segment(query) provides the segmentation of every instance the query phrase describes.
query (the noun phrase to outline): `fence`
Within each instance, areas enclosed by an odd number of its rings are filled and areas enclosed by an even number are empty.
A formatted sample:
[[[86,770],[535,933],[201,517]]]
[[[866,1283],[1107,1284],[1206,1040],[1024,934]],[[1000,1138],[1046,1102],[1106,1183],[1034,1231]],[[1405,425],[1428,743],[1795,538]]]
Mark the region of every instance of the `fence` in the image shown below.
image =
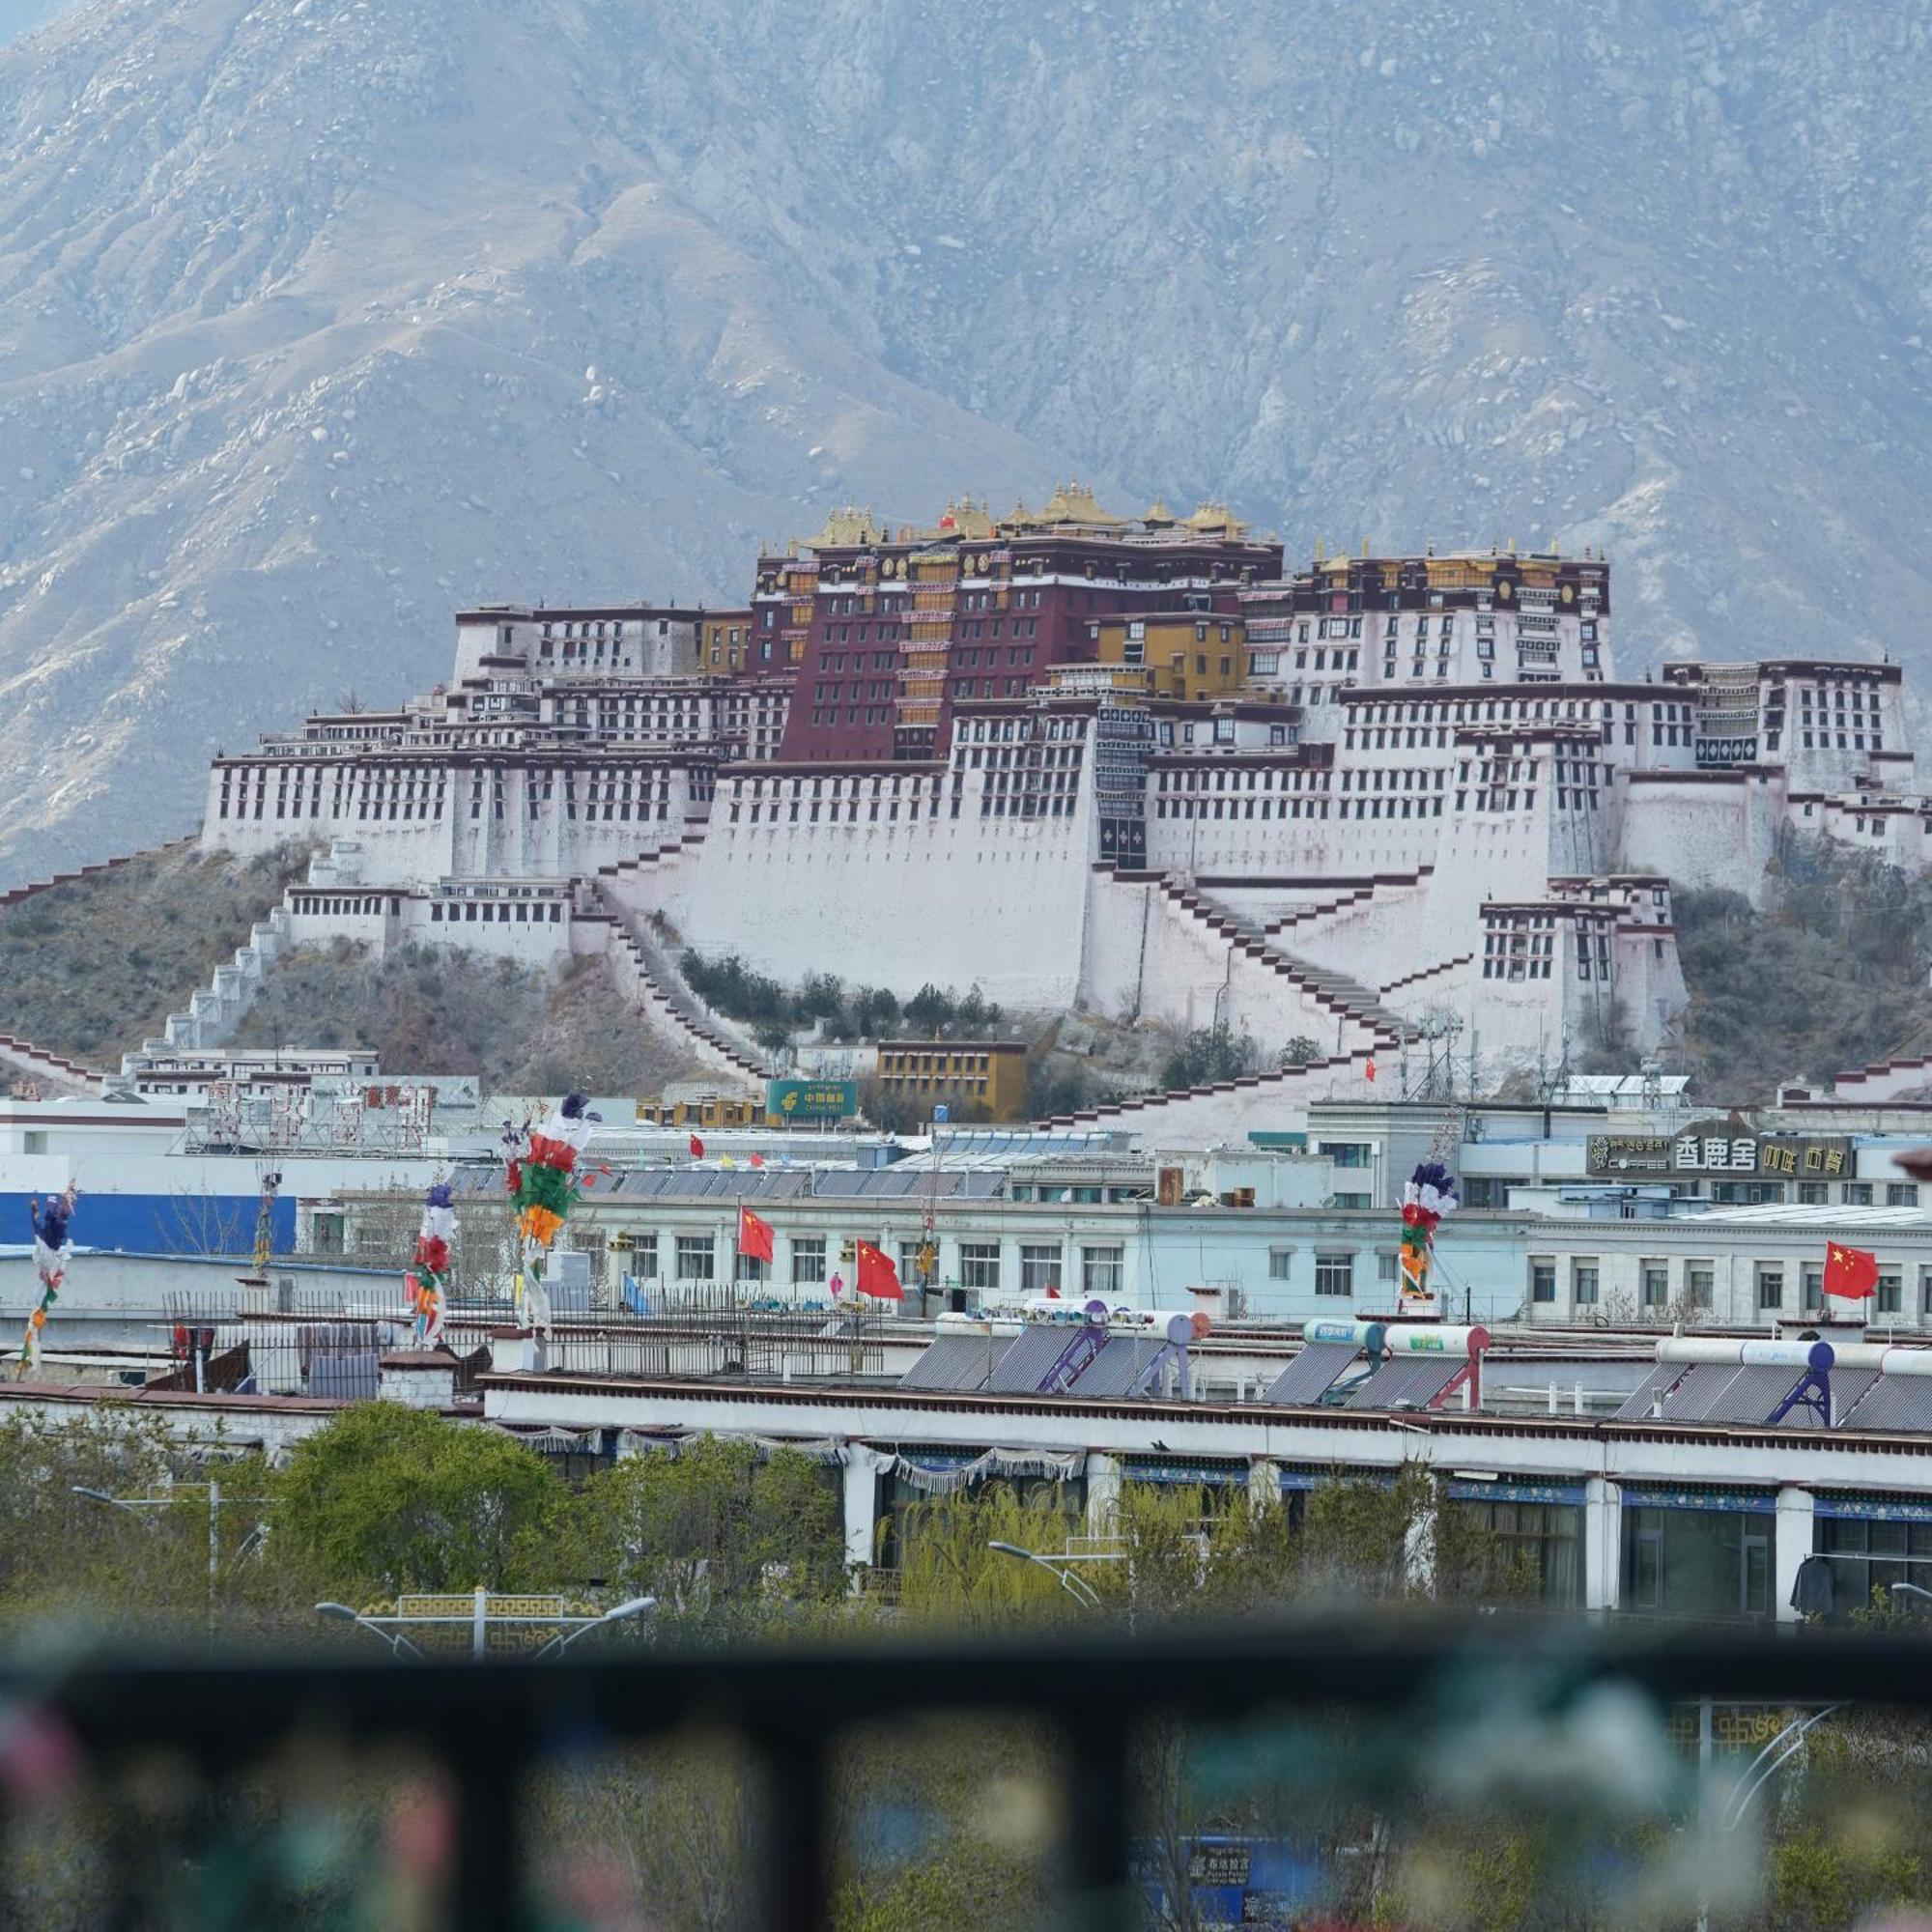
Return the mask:
[[[394,1291],[319,1289],[292,1282],[170,1294],[163,1305],[176,1365],[163,1385],[187,1390],[222,1388],[359,1400],[374,1399],[380,1356],[412,1345],[413,1317],[404,1303],[400,1279]],[[729,1287],[656,1298],[643,1309],[623,1308],[587,1318],[562,1314],[554,1326],[543,1364],[560,1372],[636,1378],[678,1377],[839,1380],[883,1374],[882,1318],[867,1307],[814,1314],[741,1306]],[[508,1304],[457,1301],[446,1312],[442,1343],[466,1367],[460,1389],[487,1363],[490,1332],[516,1320]]]
[[[1181,1922],[1150,1907],[1163,1892],[1192,1884],[1252,1883],[1260,1840],[1202,1833],[1172,1843],[1142,1805],[1149,1725],[1180,1724],[1206,1736],[1259,1722],[1272,1744],[1248,1763],[1291,1810],[1303,1787],[1360,1792],[1379,1822],[1344,1849],[1344,1861],[1397,1855],[1408,1818],[1431,1804],[1448,1820],[1447,1861],[1486,1849],[1471,1793],[1494,1795],[1520,1820],[1560,1823],[1544,1845],[1577,1844],[1597,1909],[1621,1900],[1619,1922],[1690,1922],[1697,1894],[1644,1912],[1646,1870],[1595,1853],[1597,1826],[1658,1800],[1643,1846],[1683,1886],[1716,1886],[1733,1861],[1699,1849],[1734,1829],[1667,1734],[1669,1709],[1709,1695],[1776,1709],[1869,1700],[1922,1720],[1932,1709],[1932,1650],[1918,1643],[1690,1637],[1638,1648],[1585,1630],[1291,1630],[1250,1625],[1203,1635],[1091,1632],[1082,1638],[944,1647],[866,1643],[807,1651],[652,1651],[577,1662],[402,1664],[310,1661],[237,1664],[90,1663],[43,1682],[17,1667],[0,1677],[16,1727],[71,1740],[73,1773],[91,1800],[135,1790],[156,1762],[169,1764],[169,1803],[124,1820],[113,1802],[87,1813],[99,1835],[87,1846],[103,1925],[187,1925],[246,1894],[260,1923],[290,1906],[269,1876],[299,1864],[276,1834],[306,1835],[311,1869],[327,1801],[406,1748],[454,1805],[447,1831],[398,1829],[342,1861],[367,1911],[412,1872],[440,1900],[410,1921],[479,1932],[557,1922],[533,1898],[528,1780],[588,1763],[588,1755],[696,1728],[729,1740],[754,1773],[759,1829],[730,1843],[757,1894],[739,1921],[785,1932],[828,1932],[836,1889],[856,1858],[847,1828],[854,1790],[837,1756],[859,1726],[910,1735],[933,1714],[978,1717],[992,1704],[1037,1730],[1054,1752],[1055,1777],[1026,1801],[1049,1856],[1038,1922],[1088,1929]],[[304,1757],[330,1782],[281,1817],[261,1790]],[[23,1923],[21,1888],[40,1882],[12,1860],[0,1871],[0,1904]],[[1285,1889],[1246,1922],[1303,1922]],[[933,1850],[921,1826],[898,1821],[916,1861]],[[1227,1754],[1208,1753],[1192,1776],[1224,1778]],[[1417,1893],[1408,1923],[1441,1922]],[[1329,1905],[1324,1923],[1362,1922]],[[637,1922],[582,1913],[578,1923]]]

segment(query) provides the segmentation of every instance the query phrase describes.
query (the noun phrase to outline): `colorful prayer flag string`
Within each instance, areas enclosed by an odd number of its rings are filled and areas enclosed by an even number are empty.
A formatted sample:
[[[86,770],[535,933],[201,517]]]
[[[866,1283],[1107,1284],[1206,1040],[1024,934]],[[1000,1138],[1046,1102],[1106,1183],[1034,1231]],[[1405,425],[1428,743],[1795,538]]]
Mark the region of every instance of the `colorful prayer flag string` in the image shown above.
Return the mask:
[[[1455,1178],[1440,1161],[1431,1161],[1418,1164],[1403,1191],[1401,1260],[1401,1297],[1406,1302],[1430,1299],[1428,1282],[1435,1231],[1442,1218],[1458,1207]]]
[[[546,1258],[582,1190],[594,1184],[594,1176],[578,1168],[578,1159],[599,1116],[587,1110],[585,1094],[566,1094],[540,1128],[524,1133],[506,1133],[506,1187],[517,1209],[523,1244],[524,1317],[532,1331],[548,1337],[553,1313],[545,1278]]]
[[[72,1252],[70,1228],[79,1190],[71,1181],[63,1193],[43,1203],[36,1197],[30,1198],[30,1216],[34,1236],[34,1257],[42,1291],[40,1300],[28,1317],[20,1358],[24,1370],[37,1370],[41,1361],[41,1342],[49,1310],[58,1297]]]
[[[422,1348],[435,1348],[440,1339],[453,1268],[450,1243],[456,1230],[451,1184],[441,1181],[429,1188],[411,1266],[405,1277],[408,1298],[415,1316],[415,1338]]]

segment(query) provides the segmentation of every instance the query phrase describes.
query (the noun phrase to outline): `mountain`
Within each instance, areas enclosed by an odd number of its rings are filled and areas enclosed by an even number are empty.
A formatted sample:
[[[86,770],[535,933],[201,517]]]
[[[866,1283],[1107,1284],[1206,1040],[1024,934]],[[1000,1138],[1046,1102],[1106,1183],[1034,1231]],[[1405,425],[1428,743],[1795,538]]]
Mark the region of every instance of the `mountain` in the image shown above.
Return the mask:
[[[0,880],[157,839],[194,821],[205,755],[347,693],[390,701],[446,670],[451,609],[473,600],[640,595],[740,600],[758,540],[807,532],[838,500],[923,519],[958,490],[1007,502],[1078,473],[1119,507],[1222,495],[1291,546],[1548,540],[1609,549],[1625,668],[1671,654],[1890,653],[1932,674],[1925,549],[1932,228],[1919,185],[1932,159],[1926,20],[1844,0],[1695,11],[1671,0],[987,0],[969,11],[886,0],[104,0],[0,51]]]
[[[0,44],[24,36],[71,7],[74,0],[0,0]]]

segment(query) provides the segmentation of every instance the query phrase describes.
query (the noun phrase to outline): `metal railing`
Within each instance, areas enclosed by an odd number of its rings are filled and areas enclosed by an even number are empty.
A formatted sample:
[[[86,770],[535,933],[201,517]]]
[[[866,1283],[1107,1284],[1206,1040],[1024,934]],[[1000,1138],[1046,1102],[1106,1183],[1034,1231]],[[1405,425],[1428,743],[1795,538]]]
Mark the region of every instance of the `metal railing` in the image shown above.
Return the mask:
[[[1466,1777],[1472,1762],[1507,1763],[1495,1727],[1506,1718],[1531,1738],[1581,1711],[1610,1709],[1626,1751],[1606,1768],[1626,1787],[1642,1763],[1656,1780],[1683,1776],[1683,1752],[1643,1753],[1630,1713],[1644,1708],[1659,1739],[1665,1710],[1705,1697],[1806,1710],[1836,1703],[1932,1715],[1932,1645],[1689,1634],[1661,1645],[1567,1626],[1476,1625],[1308,1630],[1251,1625],[1202,1634],[1124,1634],[1086,1626],[1074,1636],[944,1647],[868,1642],[810,1650],[668,1651],[544,1662],[372,1664],[329,1660],[205,1666],[149,1662],[89,1664],[51,1681],[16,1666],[0,1674],[12,1720],[68,1736],[84,1776],[106,1785],[160,1759],[206,1781],[249,1780],[305,1741],[325,1740],[330,1764],[366,1766],[401,1746],[426,1755],[453,1801],[440,1917],[416,1920],[484,1932],[540,1922],[529,1900],[530,1843],[518,1828],[526,1779],[592,1741],[598,1750],[703,1727],[730,1737],[756,1768],[762,1827],[745,1848],[759,1896],[746,1921],[779,1932],[828,1932],[840,1866],[837,1749],[861,1727],[909,1727],[922,1714],[1009,1714],[1052,1738],[1060,1806],[1056,1925],[1099,1931],[1148,1920],[1148,1842],[1137,1817],[1136,1750],[1149,1722],[1334,1724],[1335,1750],[1314,1773],[1335,1780],[1369,1726],[1380,1726],[1375,1802],[1395,1816],[1424,1777]],[[186,1924],[136,1896],[145,1870],[195,1870],[221,1806],[180,1802],[111,1840],[103,1924]],[[1673,1784],[1672,1833],[1695,1832],[1699,1806]],[[1269,1775],[1291,1781],[1280,1752]]]

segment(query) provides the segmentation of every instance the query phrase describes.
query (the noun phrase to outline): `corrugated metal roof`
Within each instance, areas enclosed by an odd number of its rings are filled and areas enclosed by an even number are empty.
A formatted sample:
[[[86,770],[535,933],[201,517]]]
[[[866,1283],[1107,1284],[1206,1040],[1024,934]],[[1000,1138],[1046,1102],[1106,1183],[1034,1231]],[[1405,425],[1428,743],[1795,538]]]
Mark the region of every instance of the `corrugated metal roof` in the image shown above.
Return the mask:
[[[1270,1405],[1303,1405],[1316,1403],[1350,1366],[1360,1353],[1354,1343],[1312,1343],[1304,1346],[1260,1400]]]
[[[898,1386],[907,1389],[955,1392],[975,1392],[984,1387],[991,1372],[1009,1348],[1011,1338],[992,1335],[957,1334],[938,1336],[901,1378]]]
[[[1117,1336],[1109,1339],[1094,1361],[1078,1375],[1069,1392],[1085,1397],[1121,1397],[1140,1393],[1144,1382],[1169,1346],[1165,1341],[1146,1337]]]

